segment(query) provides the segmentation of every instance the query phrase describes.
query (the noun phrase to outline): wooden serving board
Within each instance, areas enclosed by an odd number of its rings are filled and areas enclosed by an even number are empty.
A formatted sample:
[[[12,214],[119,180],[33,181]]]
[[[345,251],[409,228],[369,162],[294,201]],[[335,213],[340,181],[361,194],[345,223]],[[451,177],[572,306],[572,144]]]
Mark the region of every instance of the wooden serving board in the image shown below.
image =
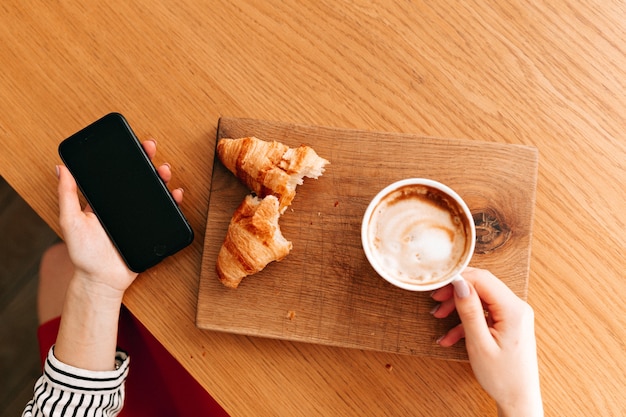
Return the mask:
[[[259,273],[245,278],[237,290],[226,288],[218,280],[215,270],[216,259],[233,212],[249,191],[216,159],[214,164],[197,307],[197,326],[201,328],[257,336],[459,360],[468,359],[463,344],[448,349],[440,348],[434,341],[459,321],[457,316],[440,321],[429,314],[435,303],[427,293],[410,292],[393,287],[377,275],[366,260],[360,241],[361,220],[368,203],[380,189],[397,180],[410,177],[425,177],[443,182],[458,192],[471,209],[478,231],[477,248],[470,265],[491,270],[524,299],[527,294],[531,233],[535,199],[538,151],[532,147],[452,139],[437,139],[408,134],[374,132],[289,124],[247,119],[220,118],[217,138],[255,136],[265,140],[277,140],[290,146],[309,145],[330,162],[323,176],[316,180],[307,179],[297,189],[296,197],[279,222],[284,236],[293,243],[293,250],[283,261],[272,263]]]

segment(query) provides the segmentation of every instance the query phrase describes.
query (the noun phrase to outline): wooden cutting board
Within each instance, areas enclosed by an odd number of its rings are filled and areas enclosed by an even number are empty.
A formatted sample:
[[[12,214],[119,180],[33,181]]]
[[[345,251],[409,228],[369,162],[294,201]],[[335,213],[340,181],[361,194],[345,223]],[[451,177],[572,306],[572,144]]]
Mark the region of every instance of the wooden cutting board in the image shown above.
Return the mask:
[[[255,136],[267,140],[277,140],[290,146],[309,145],[330,162],[323,176],[316,180],[305,179],[289,209],[282,215],[279,222],[284,236],[293,243],[293,250],[283,261],[271,263],[260,273],[247,277],[236,290],[224,287],[218,280],[215,270],[216,259],[233,212],[249,191],[216,159],[214,164],[197,307],[197,324],[200,328],[248,335],[459,360],[468,359],[463,344],[448,349],[440,348],[434,341],[459,321],[457,315],[441,321],[428,314],[435,304],[428,294],[405,291],[394,287],[379,277],[367,262],[360,241],[361,220],[368,203],[380,189],[397,180],[410,177],[426,177],[445,183],[458,192],[471,209],[477,228],[477,248],[470,265],[491,270],[525,300],[527,294],[531,233],[535,199],[538,153],[533,147],[453,139],[437,139],[408,134],[374,132],[289,124],[247,119],[220,118],[217,138]]]

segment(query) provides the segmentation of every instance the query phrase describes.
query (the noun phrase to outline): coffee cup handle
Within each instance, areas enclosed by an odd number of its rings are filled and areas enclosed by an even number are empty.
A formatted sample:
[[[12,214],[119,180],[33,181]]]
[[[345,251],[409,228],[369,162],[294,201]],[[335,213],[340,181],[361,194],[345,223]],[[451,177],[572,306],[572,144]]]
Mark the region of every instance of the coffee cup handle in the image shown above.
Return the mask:
[[[451,282],[452,283],[454,283],[458,281],[463,281],[464,279],[462,275],[460,274],[462,273],[458,273],[453,279]]]

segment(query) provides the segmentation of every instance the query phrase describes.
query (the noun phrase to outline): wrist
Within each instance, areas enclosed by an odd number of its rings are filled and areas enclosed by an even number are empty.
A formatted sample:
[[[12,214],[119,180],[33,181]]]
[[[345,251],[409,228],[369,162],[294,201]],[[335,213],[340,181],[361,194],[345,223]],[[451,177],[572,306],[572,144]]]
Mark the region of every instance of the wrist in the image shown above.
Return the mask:
[[[80,271],[76,271],[68,287],[68,294],[71,290],[74,296],[83,298],[83,300],[88,301],[102,308],[112,307],[119,309],[122,303],[124,291],[107,284],[105,280]]]
[[[542,402],[540,394],[535,394],[524,400],[505,404],[497,404],[498,417],[543,417],[544,414]]]

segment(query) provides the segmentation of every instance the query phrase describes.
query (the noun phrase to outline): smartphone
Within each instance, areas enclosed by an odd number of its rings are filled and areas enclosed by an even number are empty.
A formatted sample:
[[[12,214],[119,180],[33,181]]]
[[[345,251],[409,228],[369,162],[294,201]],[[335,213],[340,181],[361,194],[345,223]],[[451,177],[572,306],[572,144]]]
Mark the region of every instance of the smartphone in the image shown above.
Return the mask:
[[[142,272],[189,245],[193,240],[193,231],[174,199],[124,117],[118,113],[110,113],[61,142],[58,149],[62,160],[74,177],[80,190],[129,268],[135,272]]]

